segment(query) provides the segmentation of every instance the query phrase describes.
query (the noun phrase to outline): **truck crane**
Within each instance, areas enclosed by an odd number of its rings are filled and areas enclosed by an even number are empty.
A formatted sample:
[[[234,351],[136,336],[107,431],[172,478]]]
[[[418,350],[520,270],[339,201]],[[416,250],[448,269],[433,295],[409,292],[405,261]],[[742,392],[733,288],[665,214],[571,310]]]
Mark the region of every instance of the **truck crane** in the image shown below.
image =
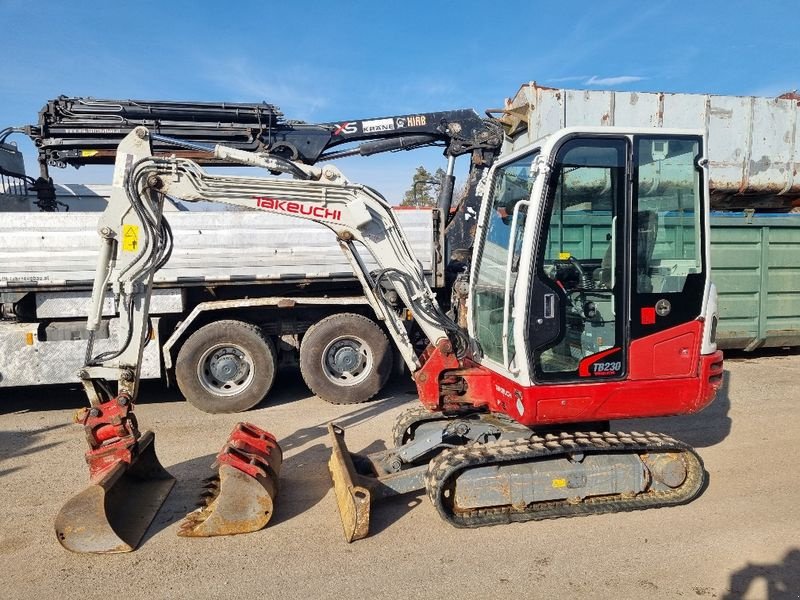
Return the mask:
[[[701,492],[706,479],[701,459],[687,444],[654,432],[610,433],[608,420],[694,413],[711,402],[722,381],[722,353],[715,348],[716,292],[710,280],[707,169],[704,135],[694,130],[603,128],[566,128],[494,159],[484,190],[469,277],[460,279],[452,314],[446,315],[386,202],[376,191],[350,181],[333,165],[320,167],[274,154],[181,141],[136,126],[117,148],[112,196],[98,227],[103,242],[87,329],[99,326],[103,293],[110,282],[126,332],[121,350],[94,357],[89,350],[81,377],[92,407],[80,416],[88,438],[92,502],[81,494],[63,508],[55,527],[64,546],[77,551],[116,551],[133,549],[168,492],[172,482],[155,457],[152,432],[140,433],[133,415],[141,351],[148,338],[148,304],[153,274],[169,254],[169,229],[160,211],[164,197],[218,202],[309,219],[330,228],[414,378],[422,407],[402,414],[394,425],[392,449],[363,456],[349,453],[341,427],[329,425],[333,452],[329,463],[347,541],[368,535],[371,499],[425,490],[441,516],[459,528],[689,503]],[[154,156],[153,143],[170,144],[294,178],[211,175],[190,158]],[[145,489],[138,516],[118,512],[102,519],[114,534],[85,545],[86,506],[93,502],[95,516],[108,507],[121,480],[130,498],[137,487]],[[420,353],[388,297],[395,293],[429,341]],[[666,228],[686,240],[679,252],[652,254]],[[565,225],[578,219],[590,225],[582,252],[565,234]],[[136,532],[120,547],[119,519]],[[364,250],[380,265],[376,272],[365,268]],[[455,156],[473,149],[449,153],[449,173]],[[446,215],[448,194],[439,204]]]

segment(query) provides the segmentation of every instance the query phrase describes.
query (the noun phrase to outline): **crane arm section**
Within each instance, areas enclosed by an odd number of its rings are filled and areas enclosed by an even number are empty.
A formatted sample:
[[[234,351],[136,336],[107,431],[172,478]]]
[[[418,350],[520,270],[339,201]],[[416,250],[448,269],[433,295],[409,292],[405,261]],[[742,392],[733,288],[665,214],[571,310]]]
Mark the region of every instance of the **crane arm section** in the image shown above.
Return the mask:
[[[102,99],[62,96],[47,102],[40,112],[37,124],[22,128],[36,143],[44,177],[47,164],[59,166],[113,163],[117,146],[128,133],[140,125],[160,135],[178,138],[201,144],[223,144],[237,149],[271,154],[309,164],[323,160],[356,154],[367,155],[434,144],[444,146],[446,156],[457,156],[478,150],[486,153],[485,160],[498,151],[503,138],[502,128],[496,119],[480,117],[472,108],[346,120],[329,123],[309,123],[286,119],[278,107],[265,103],[232,103]],[[226,164],[209,154],[183,150],[178,154],[202,164]],[[152,147],[154,154],[175,153],[174,147],[155,140]],[[341,151],[342,145],[360,143],[357,147]]]

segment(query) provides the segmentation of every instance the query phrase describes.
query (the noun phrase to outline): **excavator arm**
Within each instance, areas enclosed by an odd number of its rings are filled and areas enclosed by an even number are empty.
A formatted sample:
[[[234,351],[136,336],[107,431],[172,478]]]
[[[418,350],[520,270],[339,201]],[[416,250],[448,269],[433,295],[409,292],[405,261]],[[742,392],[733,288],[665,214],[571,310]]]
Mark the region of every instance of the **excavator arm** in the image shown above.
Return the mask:
[[[87,327],[90,334],[85,365],[79,374],[91,405],[76,417],[83,424],[89,446],[86,456],[93,485],[66,504],[55,524],[61,542],[71,550],[95,552],[132,551],[174,483],[155,457],[152,432],[140,432],[132,411],[137,396],[143,350],[150,337],[149,304],[154,273],[168,260],[172,245],[171,232],[161,213],[166,195],[186,201],[211,201],[307,219],[331,228],[363,288],[367,300],[386,327],[412,373],[420,374],[434,352],[453,368],[469,349],[466,335],[443,312],[388,203],[376,191],[351,182],[332,164],[322,168],[277,157],[219,145],[210,147],[154,134],[139,126],[124,138],[117,151],[111,198],[98,224],[101,246]],[[214,155],[215,159],[264,168],[293,178],[211,175],[189,158],[153,156],[152,144],[156,142]],[[94,355],[94,333],[100,326],[108,287],[119,315],[118,349]],[[217,512],[196,518],[202,525],[184,527],[184,535],[213,535],[238,529],[251,520],[240,515],[238,520],[222,507]],[[266,467],[257,473],[229,474],[220,466],[222,486],[269,490],[248,512],[258,512],[258,505],[274,497],[274,484]],[[419,357],[398,314],[383,297],[392,288],[412,314],[433,347]],[[126,496],[141,499],[125,510],[125,517],[115,517],[115,490],[121,480]],[[273,462],[281,460],[273,438],[263,437],[260,449],[272,452]],[[124,518],[140,526],[121,532],[114,522]],[[364,251],[372,257],[379,267],[374,273],[367,268]],[[246,453],[242,464],[253,464],[252,452]],[[218,507],[229,506],[220,492]],[[251,484],[262,473],[263,486]],[[428,384],[439,388],[435,377]],[[419,381],[429,381],[426,373]]]
[[[236,176],[209,174],[194,161],[179,157],[162,158],[151,155],[151,142],[179,144],[201,151],[200,145],[151,134],[144,128],[137,128],[122,141],[118,151],[111,200],[98,225],[103,242],[95,281],[88,329],[93,332],[100,324],[104,291],[110,282],[120,316],[124,345],[119,351],[89,359],[84,373],[89,379],[110,374],[129,379],[133,382],[126,391],[134,396],[142,348],[148,337],[147,314],[153,274],[165,263],[171,249],[169,226],[162,220],[163,197],[168,196],[190,202],[203,200],[293,216],[317,222],[332,230],[363,287],[364,293],[379,319],[383,320],[411,371],[416,372],[421,366],[401,319],[383,300],[385,289],[392,288],[416,317],[423,332],[434,345],[449,342],[463,354],[467,345],[458,328],[443,314],[423,272],[388,203],[375,190],[350,182],[333,164],[321,168],[273,156],[258,154],[220,145],[204,149],[220,160],[264,168],[272,172],[291,174],[294,178]],[[373,274],[367,267],[363,252],[370,254],[379,267]]]

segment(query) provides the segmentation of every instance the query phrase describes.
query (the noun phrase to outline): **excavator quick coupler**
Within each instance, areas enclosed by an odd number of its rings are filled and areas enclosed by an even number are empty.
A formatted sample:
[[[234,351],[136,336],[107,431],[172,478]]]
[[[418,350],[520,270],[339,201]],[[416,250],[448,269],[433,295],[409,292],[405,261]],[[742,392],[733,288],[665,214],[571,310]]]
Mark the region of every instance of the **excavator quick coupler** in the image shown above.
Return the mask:
[[[188,537],[205,537],[236,534],[258,531],[266,526],[273,514],[275,497],[278,491],[278,480],[282,459],[282,451],[274,435],[249,423],[240,422],[235,427],[211,468],[218,468],[218,474],[207,481],[199,508],[189,514],[181,525],[178,535]]]
[[[85,428],[90,446],[86,458],[90,471],[90,485],[67,502],[61,509],[55,520],[55,529],[59,542],[68,550],[79,553],[120,553],[133,551],[138,545],[150,524],[173,487],[175,480],[161,465],[155,453],[153,431],[138,432],[129,399],[122,395],[117,398],[81,412],[76,418]]]

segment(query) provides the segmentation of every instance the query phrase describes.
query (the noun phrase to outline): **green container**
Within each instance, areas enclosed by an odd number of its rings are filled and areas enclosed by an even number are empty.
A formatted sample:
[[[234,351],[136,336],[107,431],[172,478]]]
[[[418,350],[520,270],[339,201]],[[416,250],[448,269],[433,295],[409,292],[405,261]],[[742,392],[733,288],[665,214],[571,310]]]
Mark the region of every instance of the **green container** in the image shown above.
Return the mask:
[[[712,278],[718,289],[720,318],[717,337],[719,347],[752,350],[762,347],[800,346],[800,215],[788,214],[755,215],[743,213],[712,213],[711,225]]]
[[[719,348],[753,350],[764,347],[800,346],[800,214],[770,213],[757,215],[741,212],[713,212],[711,219],[712,278],[718,289],[720,318],[717,330],[717,340]],[[608,218],[576,213],[561,218],[562,225],[550,235],[551,255],[561,252],[601,259],[608,246]],[[667,256],[692,255],[694,240],[681,238],[680,233],[684,231],[676,216],[662,216],[655,254],[662,245],[679,247],[667,251]]]

